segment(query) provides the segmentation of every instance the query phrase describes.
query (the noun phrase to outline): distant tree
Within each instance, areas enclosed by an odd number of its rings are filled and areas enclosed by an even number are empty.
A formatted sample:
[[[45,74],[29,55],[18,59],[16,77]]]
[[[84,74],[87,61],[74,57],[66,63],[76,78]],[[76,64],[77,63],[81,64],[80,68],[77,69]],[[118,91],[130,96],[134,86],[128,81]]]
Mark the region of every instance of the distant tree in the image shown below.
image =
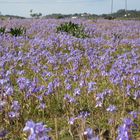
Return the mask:
[[[33,10],[31,8],[30,12],[30,16],[33,18],[40,18],[42,15],[42,13],[33,13]]]
[[[42,15],[42,13],[36,13],[36,18],[40,18]]]
[[[78,13],[74,13],[76,14],[73,14],[73,16],[78,16]]]
[[[30,17],[32,17],[32,14],[33,10],[31,8],[29,12],[30,12]]]

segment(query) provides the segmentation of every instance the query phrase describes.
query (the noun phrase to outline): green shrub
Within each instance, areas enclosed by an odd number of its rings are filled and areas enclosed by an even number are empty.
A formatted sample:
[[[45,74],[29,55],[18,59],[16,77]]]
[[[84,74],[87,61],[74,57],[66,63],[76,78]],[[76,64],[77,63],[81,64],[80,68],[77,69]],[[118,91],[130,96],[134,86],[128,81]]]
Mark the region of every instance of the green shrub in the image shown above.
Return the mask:
[[[73,23],[71,21],[69,22],[64,23],[57,27],[57,32],[65,32],[69,34],[78,38],[85,38],[89,36],[84,32],[84,28],[80,25]]]
[[[16,28],[11,28],[9,32],[11,35],[16,37],[19,36],[25,35],[26,31],[27,30],[23,27],[14,27]]]
[[[5,34],[6,30],[6,28],[4,27],[0,27],[0,34],[3,34],[1,35]]]
[[[105,16],[104,19],[110,20],[114,20],[116,18],[112,16]]]

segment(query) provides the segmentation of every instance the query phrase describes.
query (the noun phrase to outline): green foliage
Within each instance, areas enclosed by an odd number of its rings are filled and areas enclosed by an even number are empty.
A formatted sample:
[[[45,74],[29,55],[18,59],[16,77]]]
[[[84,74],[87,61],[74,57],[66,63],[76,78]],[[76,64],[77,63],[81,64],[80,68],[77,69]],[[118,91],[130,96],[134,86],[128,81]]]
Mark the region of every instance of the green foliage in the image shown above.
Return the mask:
[[[104,19],[113,20],[115,19],[115,17],[107,15],[107,16],[104,17]]]
[[[65,32],[69,34],[78,38],[86,38],[89,36],[84,32],[84,28],[81,26],[77,24],[73,23],[71,21],[69,22],[64,23],[57,27],[57,32]]]
[[[42,13],[34,13],[30,15],[32,16],[30,17],[36,18],[40,18],[42,15]]]
[[[40,18],[42,15],[42,13],[33,13],[33,10],[31,8],[30,12],[30,16],[33,18]]]
[[[6,32],[6,27],[0,27],[0,33],[1,35],[5,34],[9,34],[8,33],[12,35],[13,36],[18,37],[16,36],[21,36],[25,35],[26,31],[26,28],[22,27],[18,27],[10,28],[10,31]]]
[[[27,30],[23,27],[14,27],[16,28],[11,28],[9,32],[11,35],[16,37],[19,36],[25,35],[26,31]]]
[[[6,27],[0,27],[0,34],[5,34],[6,30]]]

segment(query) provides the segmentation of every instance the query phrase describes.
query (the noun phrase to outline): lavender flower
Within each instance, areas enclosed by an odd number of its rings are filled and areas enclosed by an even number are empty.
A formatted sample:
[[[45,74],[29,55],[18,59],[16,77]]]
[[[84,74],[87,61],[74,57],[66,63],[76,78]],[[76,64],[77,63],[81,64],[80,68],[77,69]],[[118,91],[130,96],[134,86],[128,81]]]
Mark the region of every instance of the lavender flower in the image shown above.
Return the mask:
[[[69,124],[73,125],[76,119],[77,118],[70,118],[69,120]]]
[[[81,92],[79,88],[76,88],[74,91],[74,96],[79,96]]]
[[[79,83],[79,85],[81,88],[86,85],[84,80],[81,80]]]
[[[65,100],[69,101],[67,102],[70,103],[75,103],[76,102],[75,98],[70,96],[69,94],[65,94],[64,99]]]
[[[0,130],[0,138],[4,138],[8,133],[8,131],[6,130]]]
[[[88,93],[89,93],[95,90],[95,86],[97,84],[94,82],[89,82],[88,85]]]
[[[46,108],[46,104],[44,103],[40,103],[39,108],[41,109],[45,109]]]
[[[133,125],[133,121],[129,118],[125,118],[123,121],[123,123],[118,129],[118,135],[117,140],[132,140],[131,126]]]
[[[29,130],[31,135],[34,134],[34,130],[35,124],[32,120],[28,121],[27,121],[25,126],[23,130],[24,131],[25,131],[29,132]]]
[[[110,105],[107,109],[108,112],[116,112],[117,109],[116,106],[112,105]]]
[[[84,119],[86,119],[89,115],[90,117],[90,113],[86,111],[81,111],[79,115],[78,114],[77,118]]]
[[[6,91],[6,95],[12,95],[14,91],[13,88],[14,87],[7,87]]]
[[[48,132],[52,129],[48,128],[46,128],[46,127],[42,122],[38,123],[36,123],[31,120],[29,121],[27,121],[25,126],[23,130],[25,132],[29,132],[30,136],[29,134],[28,140],[35,140],[39,139],[44,140],[50,140],[52,139],[48,136]]]
[[[90,114],[90,113],[86,111],[84,111],[80,112],[80,113],[77,117],[73,118],[75,117],[71,117],[69,120],[69,124],[73,125],[75,121],[76,120],[80,119],[81,120],[86,119]]]
[[[0,113],[4,108],[7,103],[5,102],[7,101],[0,101]]]
[[[22,90],[29,87],[31,83],[32,82],[28,81],[30,80],[24,77],[20,77],[22,78],[18,78],[17,82],[19,86],[20,89]]]
[[[65,90],[70,90],[72,86],[70,85],[72,84],[67,83],[65,87],[67,89]]]
[[[53,82],[54,86],[54,88],[61,86],[60,85],[60,83],[58,78],[55,78]]]
[[[131,85],[127,85],[126,90],[127,97],[128,96],[132,95],[131,94],[131,91],[130,93],[132,86]]]
[[[134,119],[138,119],[137,118],[140,113],[140,112],[136,111],[132,111],[128,114],[131,114]]]
[[[134,97],[133,97],[135,100],[140,98],[140,90],[138,90],[134,92]]]
[[[96,104],[95,108],[100,107],[102,107],[103,102],[101,101],[97,101]]]
[[[92,128],[87,128],[85,132],[84,133],[85,136],[86,134],[87,140],[99,140],[99,137],[95,135]]]
[[[63,73],[64,75],[68,75],[70,71],[71,70],[65,69]]]
[[[19,113],[18,112],[14,112],[12,111],[8,113],[9,118],[12,119],[19,117]]]
[[[48,85],[48,92],[47,90],[48,94],[52,94],[53,93],[53,89],[54,87],[53,82],[50,82]]]
[[[16,112],[19,111],[20,107],[19,102],[17,101],[13,101],[11,108]]]

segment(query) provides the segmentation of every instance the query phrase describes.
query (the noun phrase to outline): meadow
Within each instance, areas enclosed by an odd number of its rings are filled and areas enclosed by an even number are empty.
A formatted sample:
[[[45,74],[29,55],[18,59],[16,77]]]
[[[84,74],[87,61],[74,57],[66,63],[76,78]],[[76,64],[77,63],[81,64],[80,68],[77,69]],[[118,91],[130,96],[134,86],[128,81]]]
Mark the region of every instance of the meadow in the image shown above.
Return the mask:
[[[108,20],[98,19],[98,21],[81,19],[14,19],[10,20],[0,20],[0,28],[5,30],[0,32],[0,139],[5,140],[92,140],[138,140],[140,137],[140,22],[131,20],[126,21],[120,20]],[[57,27],[69,21],[83,27],[84,35],[80,36],[80,32],[75,36],[66,32],[57,31]],[[16,28],[22,28],[26,29],[25,34],[18,35],[10,34],[9,30]]]

